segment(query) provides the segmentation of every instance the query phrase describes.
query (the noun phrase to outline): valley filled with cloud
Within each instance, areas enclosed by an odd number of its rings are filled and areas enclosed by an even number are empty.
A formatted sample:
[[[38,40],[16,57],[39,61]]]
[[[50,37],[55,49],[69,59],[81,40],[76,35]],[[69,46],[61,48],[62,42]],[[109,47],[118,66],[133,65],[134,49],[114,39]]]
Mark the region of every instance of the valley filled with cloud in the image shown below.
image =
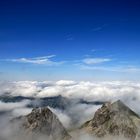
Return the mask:
[[[64,100],[59,100],[59,105],[54,106],[55,103],[49,104],[53,111],[60,116],[60,119],[68,129],[71,126],[68,126],[78,119],[79,121],[79,125],[90,118],[94,117],[94,112],[105,102],[113,102],[120,99],[133,110],[139,114],[140,114],[139,104],[140,100],[140,94],[139,96],[140,88],[140,82],[120,81],[93,82],[81,81],[82,82],[70,81],[61,80],[56,82],[50,81],[45,81],[41,82],[33,81],[6,82],[1,82],[0,85],[0,112],[6,112],[10,111],[14,116],[25,115],[31,111],[32,107],[37,106],[43,106],[41,99],[47,98],[60,97]],[[22,98],[20,99],[14,99],[16,98]],[[55,100],[51,102],[55,102]]]
[[[61,80],[56,82],[52,81],[45,81],[41,82],[33,81],[29,81],[7,82],[0,82],[0,110],[1,116],[0,120],[1,124],[1,128],[3,131],[7,123],[13,118],[21,116],[26,115],[31,112],[32,108],[36,107],[45,106],[47,105],[57,116],[67,130],[75,129],[79,127],[88,120],[92,119],[96,110],[101,107],[104,102],[113,102],[117,100],[121,100],[133,110],[140,115],[140,110],[139,106],[140,98],[139,92],[140,92],[140,82],[120,81],[114,81],[96,82],[80,81],[82,82],[70,81]],[[79,134],[79,138],[80,140],[84,137],[91,137],[84,134]],[[77,134],[72,134],[75,135]]]

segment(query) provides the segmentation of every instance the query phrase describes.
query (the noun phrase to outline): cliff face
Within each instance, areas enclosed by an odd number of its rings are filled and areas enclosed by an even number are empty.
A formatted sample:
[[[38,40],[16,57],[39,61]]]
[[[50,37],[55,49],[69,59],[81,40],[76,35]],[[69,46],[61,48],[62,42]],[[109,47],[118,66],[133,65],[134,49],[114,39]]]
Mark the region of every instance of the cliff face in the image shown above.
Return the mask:
[[[103,137],[108,135],[115,136],[122,136],[128,139],[134,140],[138,138],[140,133],[140,128],[139,130],[140,122],[140,117],[129,108],[120,101],[118,101],[111,104],[112,103],[106,103],[99,109],[96,112],[93,119],[89,121],[88,121],[82,125],[81,129],[85,130],[89,133],[95,136],[99,137]]]
[[[43,140],[45,139],[50,140],[67,140],[71,138],[71,137],[67,132],[57,117],[49,108],[45,107],[46,108],[39,108],[33,109],[31,113],[26,116],[21,117],[17,119],[20,125],[20,128],[22,128],[27,136],[29,135],[30,136],[29,140],[32,137],[33,140],[35,139],[39,140],[37,139],[41,139],[37,137],[39,136],[43,137]],[[14,121],[16,121],[15,119]]]

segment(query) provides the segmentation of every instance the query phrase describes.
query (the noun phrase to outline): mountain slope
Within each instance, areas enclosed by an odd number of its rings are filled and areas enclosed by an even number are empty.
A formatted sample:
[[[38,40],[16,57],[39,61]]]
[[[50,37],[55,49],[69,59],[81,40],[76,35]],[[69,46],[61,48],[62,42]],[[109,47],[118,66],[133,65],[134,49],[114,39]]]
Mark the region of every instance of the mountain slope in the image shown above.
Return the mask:
[[[134,140],[137,138],[140,133],[140,128],[139,130],[140,122],[140,118],[138,115],[125,105],[119,100],[111,104],[112,103],[106,103],[99,109],[96,112],[93,119],[89,121],[82,125],[81,129],[84,130],[85,130],[89,133],[98,137],[103,137],[108,135],[117,136],[123,136],[129,139]]]
[[[36,137],[40,136],[50,140],[67,140],[71,138],[71,137],[65,129],[57,117],[49,108],[45,107],[43,108],[39,108],[33,109],[31,113],[26,116],[20,117],[16,119],[14,119],[14,123],[15,122],[19,124],[20,124],[20,128],[22,128],[24,130],[25,134],[32,136],[33,139],[41,139]]]

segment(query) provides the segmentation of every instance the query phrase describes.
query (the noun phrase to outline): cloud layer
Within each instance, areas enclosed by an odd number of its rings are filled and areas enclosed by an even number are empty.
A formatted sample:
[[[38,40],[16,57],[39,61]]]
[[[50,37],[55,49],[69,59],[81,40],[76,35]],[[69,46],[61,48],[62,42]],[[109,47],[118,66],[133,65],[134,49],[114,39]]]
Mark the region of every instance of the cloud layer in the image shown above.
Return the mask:
[[[88,101],[113,101],[118,99],[122,99],[123,101],[134,100],[140,100],[140,83],[138,82],[124,81],[118,81],[98,82],[91,82],[79,81],[81,82],[69,81],[61,80],[56,82],[46,81],[42,82],[32,81],[27,81],[11,82],[7,83],[1,82],[0,85],[0,95],[5,95],[7,94],[13,96],[35,97],[40,97],[38,98],[45,97],[50,97],[54,96],[61,95],[64,97],[71,98],[69,99],[75,98],[80,99],[84,99]]]
[[[0,85],[0,95],[1,97],[6,96],[15,97],[19,96],[39,98],[47,97],[51,97],[60,95],[72,101],[70,105],[65,109],[58,108],[54,108],[50,107],[50,108],[58,117],[64,126],[68,129],[76,128],[78,127],[86,121],[92,118],[93,118],[95,111],[102,105],[84,103],[80,102],[75,102],[75,100],[79,101],[81,99],[88,102],[101,101],[101,102],[110,101],[112,102],[117,100],[120,99],[132,109],[137,113],[140,115],[140,110],[139,106],[140,102],[140,83],[138,82],[124,81],[116,81],[96,82],[92,82],[82,81],[78,82],[74,81],[69,81],[61,80],[56,82],[48,81],[39,82],[35,81],[31,81],[5,82],[1,82]],[[1,100],[0,103],[0,112],[7,111],[11,112],[9,114],[5,116],[5,115],[1,116],[0,122],[2,122],[0,126],[5,126],[6,123],[8,123],[4,121],[12,118],[10,117],[15,117],[28,114],[31,110],[28,105],[33,101],[29,99],[25,100],[13,102],[5,102]],[[92,139],[91,137],[86,134],[73,134],[75,138],[80,140],[84,139]],[[37,99],[34,103],[39,104],[38,100]]]
[[[140,110],[137,105],[138,104],[140,103],[140,84],[139,82],[121,81],[95,82],[91,82],[79,81],[81,82],[69,81],[61,80],[56,82],[46,81],[42,82],[32,81],[24,81],[4,83],[2,81],[0,84],[0,95],[3,96],[3,95],[31,97],[39,98],[56,96],[60,95],[67,98],[71,100],[76,99],[82,99],[89,102],[97,101],[101,101],[103,102],[108,101],[112,101],[112,102],[117,100],[120,99],[125,103],[130,106],[133,110],[140,114]],[[87,108],[83,105],[82,108]],[[79,109],[81,106],[80,107],[76,106]]]

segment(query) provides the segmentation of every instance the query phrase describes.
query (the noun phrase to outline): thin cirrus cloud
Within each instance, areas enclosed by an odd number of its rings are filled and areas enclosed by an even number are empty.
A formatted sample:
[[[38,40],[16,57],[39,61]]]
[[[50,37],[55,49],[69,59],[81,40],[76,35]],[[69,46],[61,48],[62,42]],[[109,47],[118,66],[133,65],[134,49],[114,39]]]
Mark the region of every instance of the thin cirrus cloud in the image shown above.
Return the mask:
[[[140,68],[138,67],[130,66],[132,67],[126,66],[114,66],[116,67],[112,66],[99,66],[101,67],[97,66],[93,66],[81,65],[81,69],[86,70],[97,70],[104,71],[117,72],[121,72],[132,73],[136,73],[140,72]]]
[[[102,30],[107,26],[109,25],[107,24],[103,24],[105,25],[99,26],[97,27],[92,29],[93,32],[101,31]]]
[[[83,59],[81,64],[80,65],[80,69],[85,70],[93,70],[106,71],[115,72],[119,72],[134,73],[139,73],[140,71],[140,67],[131,65],[122,65],[116,64],[115,66],[111,65],[108,65],[109,62],[112,62],[112,59],[108,58],[94,58],[92,57],[90,58],[91,57]],[[105,63],[105,65],[101,65],[104,64]],[[100,65],[98,65],[99,63]]]
[[[106,62],[110,62],[112,60],[108,58],[86,58],[81,61],[85,64],[91,65],[94,64],[98,64]]]
[[[60,62],[56,61],[52,61],[54,60],[50,59],[55,57],[55,55],[50,55],[48,56],[39,57],[29,58],[21,58],[13,59],[9,59],[6,61],[21,63],[27,63],[34,64],[43,65],[52,66],[56,66],[64,63],[64,61],[58,61]]]

